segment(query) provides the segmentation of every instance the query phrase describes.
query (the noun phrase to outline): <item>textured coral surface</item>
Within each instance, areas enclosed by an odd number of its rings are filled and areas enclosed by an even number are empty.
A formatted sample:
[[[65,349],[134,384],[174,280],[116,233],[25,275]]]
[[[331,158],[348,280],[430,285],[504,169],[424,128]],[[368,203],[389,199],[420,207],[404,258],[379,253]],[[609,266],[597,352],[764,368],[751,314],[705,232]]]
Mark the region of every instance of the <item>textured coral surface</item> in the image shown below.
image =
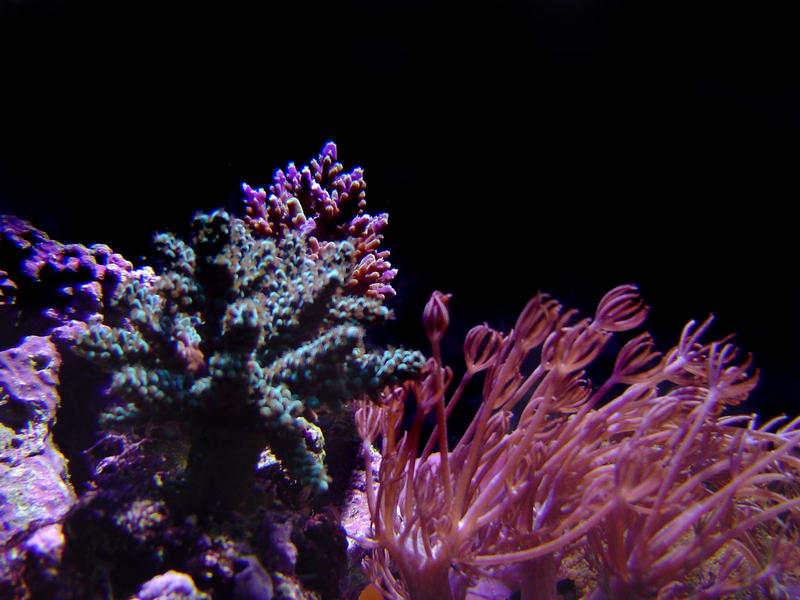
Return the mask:
[[[139,269],[104,245],[61,244],[26,221],[7,216],[0,217],[0,309],[4,318],[3,343],[12,346],[0,354],[1,501],[0,594],[13,598],[135,597],[140,598],[335,598],[351,587],[345,583],[354,567],[333,507],[343,499],[358,448],[349,401],[377,397],[382,389],[418,375],[425,360],[419,352],[373,346],[366,331],[394,317],[383,301],[394,293],[389,281],[396,275],[379,246],[387,216],[365,214],[363,171],[344,172],[331,142],[309,166],[278,171],[269,193],[244,186],[244,219],[222,210],[194,214],[187,240],[168,232],[155,235],[152,263]],[[76,494],[70,484],[66,461],[52,440],[58,413],[63,417],[54,432],[69,456]]]
[[[356,259],[353,245],[347,241],[325,244],[310,258],[304,234],[292,231],[279,238],[254,238],[245,222],[222,211],[194,216],[190,244],[168,233],[156,236],[156,247],[165,265],[156,280],[128,279],[115,302],[115,308],[130,316],[119,328],[93,322],[75,347],[76,352],[113,373],[109,392],[120,399],[106,407],[101,419],[108,424],[165,417],[193,421],[202,429],[193,436],[212,438],[233,430],[244,439],[249,431],[261,432],[272,451],[291,475],[303,485],[323,491],[327,486],[322,443],[309,411],[322,405],[339,411],[342,403],[355,397],[374,397],[383,387],[420,372],[422,355],[402,350],[367,350],[364,341],[365,327],[385,321],[391,314],[377,298],[349,293],[345,288]],[[250,456],[249,465],[255,465],[255,455]]]

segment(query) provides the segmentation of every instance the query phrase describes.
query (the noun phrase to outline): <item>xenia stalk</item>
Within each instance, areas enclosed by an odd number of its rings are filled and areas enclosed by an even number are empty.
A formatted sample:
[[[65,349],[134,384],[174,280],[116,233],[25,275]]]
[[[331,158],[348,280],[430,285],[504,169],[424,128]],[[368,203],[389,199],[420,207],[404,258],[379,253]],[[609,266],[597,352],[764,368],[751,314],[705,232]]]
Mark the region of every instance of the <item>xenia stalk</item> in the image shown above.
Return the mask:
[[[724,416],[723,410],[744,400],[757,381],[728,339],[708,343],[701,340],[711,321],[686,325],[676,346],[663,355],[655,351],[650,334],[640,333],[621,346],[609,376],[593,384],[585,373],[617,333],[632,330],[644,321],[647,311],[633,285],[614,288],[601,301],[593,318],[581,318],[541,292],[526,305],[513,330],[505,335],[483,324],[471,329],[463,346],[467,372],[448,396],[453,371],[441,363],[440,343],[448,324],[448,296],[435,292],[425,309],[424,324],[433,349],[420,381],[409,382],[384,395],[381,407],[363,403],[356,417],[367,457],[375,440],[381,441],[378,477],[368,477],[367,495],[373,523],[374,550],[367,569],[387,598],[417,600],[464,599],[469,591],[500,598],[519,590],[523,600],[557,600],[557,581],[572,578],[586,600],[720,598],[748,589],[753,598],[791,598],[800,590],[799,518],[800,418],[781,425],[780,419],[756,427],[755,416]],[[483,373],[482,403],[465,432],[451,449],[448,445],[448,419],[474,376]],[[412,397],[418,409],[408,430],[401,429],[405,403]],[[423,421],[431,413],[437,424],[428,440],[422,437]]]

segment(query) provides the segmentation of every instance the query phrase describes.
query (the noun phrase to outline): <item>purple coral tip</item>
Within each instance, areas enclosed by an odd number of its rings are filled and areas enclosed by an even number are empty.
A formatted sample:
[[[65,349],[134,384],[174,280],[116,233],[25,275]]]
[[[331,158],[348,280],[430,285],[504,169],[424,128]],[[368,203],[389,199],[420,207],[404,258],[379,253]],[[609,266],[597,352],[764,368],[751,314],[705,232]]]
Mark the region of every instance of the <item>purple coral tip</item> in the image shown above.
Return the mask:
[[[337,149],[336,144],[332,141],[327,141],[323,147],[322,154],[323,157],[330,157],[331,161],[336,161],[337,157]]]

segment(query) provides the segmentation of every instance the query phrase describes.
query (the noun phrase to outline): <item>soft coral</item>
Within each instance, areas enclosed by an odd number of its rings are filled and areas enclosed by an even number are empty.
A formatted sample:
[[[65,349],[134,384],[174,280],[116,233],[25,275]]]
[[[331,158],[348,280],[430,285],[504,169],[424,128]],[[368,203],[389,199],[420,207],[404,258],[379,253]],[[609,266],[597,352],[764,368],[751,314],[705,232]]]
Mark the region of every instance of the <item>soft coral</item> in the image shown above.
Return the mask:
[[[499,599],[518,589],[523,599],[555,600],[557,578],[571,575],[566,558],[581,562],[586,596],[593,599],[651,597],[716,597],[745,588],[766,589],[780,578],[796,581],[798,548],[787,543],[794,560],[777,559],[773,545],[753,542],[767,529],[786,543],[796,537],[799,500],[796,489],[800,436],[797,420],[775,431],[775,422],[756,429],[753,417],[732,418],[720,416],[725,406],[740,403],[755,385],[757,376],[748,374],[749,360],[736,361],[737,349],[725,340],[709,343],[699,341],[711,321],[687,324],[676,347],[663,356],[655,351],[649,334],[638,335],[621,347],[611,373],[599,386],[593,386],[584,373],[615,334],[642,324],[647,312],[634,285],[616,287],[602,299],[593,319],[581,319],[544,294],[537,294],[523,310],[514,329],[505,336],[483,324],[470,331],[465,342],[466,373],[447,402],[444,395],[453,373],[442,364],[439,344],[448,323],[447,296],[435,291],[424,312],[425,329],[434,350],[421,379],[385,393],[381,407],[362,403],[356,417],[366,450],[380,437],[382,460],[377,482],[367,477],[367,493],[376,544],[368,569],[388,597],[415,600],[458,600],[483,593],[488,582],[498,582],[491,595]],[[465,433],[451,450],[447,444],[447,421],[471,377],[485,370],[482,403]],[[414,397],[418,409],[409,430],[401,432],[400,424],[408,394]],[[423,419],[434,412],[437,426],[427,441],[421,439]],[[530,371],[523,368],[532,352],[538,352],[539,363]]]

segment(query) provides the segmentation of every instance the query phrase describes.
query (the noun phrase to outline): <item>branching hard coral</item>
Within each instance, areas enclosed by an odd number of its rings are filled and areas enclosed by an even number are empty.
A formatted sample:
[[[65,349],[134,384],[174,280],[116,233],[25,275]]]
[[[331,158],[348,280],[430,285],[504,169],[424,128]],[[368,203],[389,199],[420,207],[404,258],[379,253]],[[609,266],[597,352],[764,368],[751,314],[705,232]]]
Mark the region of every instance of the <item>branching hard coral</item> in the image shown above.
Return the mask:
[[[319,247],[316,259],[310,258],[304,234],[290,230],[278,239],[253,237],[245,222],[222,211],[194,216],[189,244],[168,233],[155,236],[156,249],[165,266],[155,280],[129,278],[113,301],[129,317],[120,327],[94,322],[76,346],[76,352],[112,373],[110,393],[119,400],[106,408],[102,418],[107,425],[160,418],[179,419],[191,432],[193,447],[189,459],[189,488],[202,497],[209,489],[230,486],[213,472],[252,470],[263,444],[268,444],[290,475],[304,486],[321,492],[327,485],[321,436],[314,423],[314,409],[321,404],[334,407],[355,397],[374,397],[381,389],[418,373],[422,366],[421,354],[398,349],[368,351],[363,340],[366,327],[389,319],[390,313],[377,298],[345,294],[344,288],[354,267],[354,246],[346,240]],[[205,485],[198,479],[211,478]]]
[[[380,299],[396,294],[390,283],[397,273],[388,261],[389,250],[379,250],[383,230],[389,221],[386,212],[373,216],[365,212],[365,183],[362,169],[357,168],[345,173],[341,163],[337,162],[337,146],[332,142],[327,142],[317,158],[299,169],[291,162],[285,170],[276,170],[269,190],[242,185],[246,210],[245,221],[255,237],[272,237],[279,240],[290,231],[300,231],[308,237],[307,251],[314,257],[323,248],[343,240],[349,240],[354,246],[355,266],[345,283],[345,289],[352,294],[364,294]]]
[[[435,292],[425,309],[424,324],[434,354],[424,368],[424,377],[385,394],[381,406],[361,404],[356,415],[366,455],[374,441],[380,440],[382,461],[376,482],[367,468],[367,493],[376,547],[367,569],[388,598],[419,600],[462,599],[494,587],[493,598],[504,598],[517,589],[523,600],[556,600],[556,583],[561,577],[581,580],[585,599],[595,600],[655,598],[719,598],[746,590],[754,598],[794,598],[800,581],[800,553],[797,542],[800,520],[800,417],[780,427],[777,420],[756,428],[755,417],[724,417],[723,410],[742,401],[754,387],[757,377],[748,373],[750,358],[738,362],[736,348],[726,339],[709,343],[700,341],[711,321],[687,324],[677,346],[662,356],[646,332],[623,344],[607,378],[592,384],[586,373],[615,334],[640,326],[647,312],[634,286],[620,286],[603,297],[593,319],[581,319],[544,294],[537,294],[523,310],[513,330],[505,335],[481,324],[468,333],[464,348],[466,373],[447,400],[452,371],[441,362],[440,343],[448,324],[448,296]],[[472,378],[484,372],[482,404],[460,440],[449,449],[447,421]],[[407,432],[400,429],[406,398],[413,397],[418,410]],[[422,423],[428,413],[435,415],[436,425],[430,439],[422,439]],[[573,572],[577,563],[585,565],[582,573]]]

